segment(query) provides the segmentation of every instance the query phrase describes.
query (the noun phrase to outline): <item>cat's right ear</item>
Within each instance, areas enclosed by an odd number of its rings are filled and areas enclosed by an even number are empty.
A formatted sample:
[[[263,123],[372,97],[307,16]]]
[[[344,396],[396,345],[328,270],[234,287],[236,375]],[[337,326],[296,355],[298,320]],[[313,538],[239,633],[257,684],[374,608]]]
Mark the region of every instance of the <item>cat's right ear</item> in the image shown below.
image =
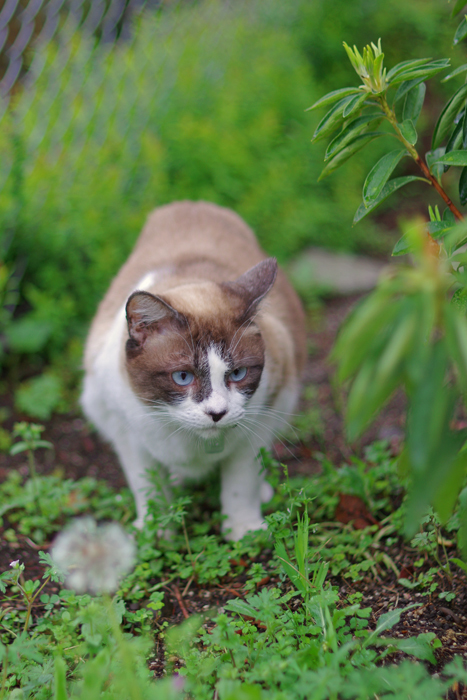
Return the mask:
[[[160,297],[144,291],[135,291],[129,296],[126,306],[126,315],[129,335],[131,340],[138,345],[143,345],[148,335],[164,322],[171,321],[181,322],[182,318],[176,310]]]

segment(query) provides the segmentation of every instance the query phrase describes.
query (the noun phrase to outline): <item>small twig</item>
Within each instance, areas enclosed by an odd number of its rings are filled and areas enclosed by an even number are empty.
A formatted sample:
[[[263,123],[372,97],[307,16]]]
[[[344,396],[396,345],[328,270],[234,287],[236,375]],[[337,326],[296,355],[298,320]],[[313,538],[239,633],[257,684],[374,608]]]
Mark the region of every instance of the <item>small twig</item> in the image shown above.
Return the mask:
[[[453,611],[448,608],[444,607],[440,607],[439,610],[447,616],[449,616],[453,619],[456,624],[461,625],[461,622],[459,617]]]
[[[377,98],[388,120],[395,130],[397,137],[403,144],[424,175],[442,198],[454,215],[459,221],[463,221],[464,217],[454,204],[437,180],[432,174],[426,164],[422,159],[413,145],[405,139],[401,132],[393,109],[390,108],[384,95]]]
[[[182,597],[183,598],[188,592],[194,579],[194,575],[192,575],[188,580],[188,581],[181,595]]]
[[[28,605],[26,617],[23,630],[24,632],[28,629],[32,608],[37,598],[47,584],[50,580],[52,576],[48,576],[40,587],[37,591],[31,598],[27,598]]]
[[[178,602],[181,609],[183,615],[185,619],[188,619],[190,616],[185,605],[182,597],[178,587],[174,584],[172,587],[172,590]]]
[[[445,191],[438,182],[434,176],[430,172],[428,167],[418,154],[414,160],[422,171],[425,176],[430,180],[431,184],[436,190],[443,199],[449,208],[455,216],[459,221],[463,221],[464,217],[454,204]]]
[[[243,599],[244,597],[244,595],[243,595],[237,591],[231,588],[225,587],[223,587],[219,585],[220,586],[218,586],[220,590],[225,591],[234,595],[235,596]]]
[[[41,545],[38,545],[32,541],[29,537],[24,536],[24,539],[27,544],[34,549],[38,551],[39,550],[47,549],[51,547],[51,542],[47,542]]]

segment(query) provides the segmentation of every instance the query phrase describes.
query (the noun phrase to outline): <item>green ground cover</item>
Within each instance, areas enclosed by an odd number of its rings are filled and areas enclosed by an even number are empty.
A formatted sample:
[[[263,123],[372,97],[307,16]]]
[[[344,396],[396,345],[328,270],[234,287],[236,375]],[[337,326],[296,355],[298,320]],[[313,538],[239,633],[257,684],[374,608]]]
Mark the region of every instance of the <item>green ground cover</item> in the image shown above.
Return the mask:
[[[128,698],[264,699],[391,698],[442,698],[455,680],[466,681],[461,657],[455,657],[436,678],[429,675],[437,663],[435,652],[443,646],[433,631],[407,637],[390,633],[407,612],[435,598],[450,601],[457,595],[450,583],[457,561],[440,546],[442,532],[434,515],[429,515],[410,545],[421,574],[413,581],[404,580],[391,556],[391,545],[402,542],[403,483],[385,445],[379,442],[367,450],[366,458],[337,469],[324,461],[322,473],[313,477],[289,479],[269,455],[263,456],[277,493],[266,511],[267,531],[251,534],[235,544],[220,539],[215,479],[207,488],[188,492],[180,489],[172,504],[154,501],[144,531],[133,533],[137,551],[134,570],[123,579],[115,596],[76,592],[60,585],[61,579],[51,557],[39,548],[72,518],[90,513],[99,520],[111,517],[128,524],[134,516],[129,492],[116,493],[104,483],[88,478],[75,482],[54,476],[36,476],[25,481],[14,470],[0,489],[1,514],[5,538],[11,545],[26,537],[37,545],[42,576],[28,577],[28,565],[16,560],[0,577],[0,655],[3,665],[0,697],[5,699]],[[358,590],[359,582],[373,575],[380,581],[396,570],[402,590],[418,589],[418,596],[407,605],[389,605],[384,613],[377,612]],[[378,522],[359,531],[332,519],[341,492],[361,498]],[[167,599],[174,589],[183,603],[223,592],[222,605],[204,605],[180,625],[167,615]],[[89,560],[88,581],[101,568],[110,579],[115,575],[103,562]],[[153,680],[149,668],[156,657],[163,660],[158,672],[166,680]],[[454,537],[459,525],[454,515],[444,532]],[[354,582],[354,592],[343,594],[338,581]],[[170,539],[161,536],[161,528],[170,529]]]

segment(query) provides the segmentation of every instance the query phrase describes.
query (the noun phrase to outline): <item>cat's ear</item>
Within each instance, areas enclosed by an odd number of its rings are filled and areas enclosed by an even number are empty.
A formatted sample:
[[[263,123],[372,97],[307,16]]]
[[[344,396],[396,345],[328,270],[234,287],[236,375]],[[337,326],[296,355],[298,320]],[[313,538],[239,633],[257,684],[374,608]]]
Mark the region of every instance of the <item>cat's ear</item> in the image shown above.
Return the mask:
[[[176,310],[160,297],[144,291],[135,291],[128,299],[126,306],[126,316],[130,338],[139,345],[143,344],[149,334],[165,321],[175,321],[180,322],[181,316]]]
[[[253,314],[261,301],[268,293],[271,289],[276,279],[278,266],[275,258],[267,258],[250,269],[232,282],[223,283],[223,287],[235,293],[242,301],[242,312],[241,317],[245,318]]]

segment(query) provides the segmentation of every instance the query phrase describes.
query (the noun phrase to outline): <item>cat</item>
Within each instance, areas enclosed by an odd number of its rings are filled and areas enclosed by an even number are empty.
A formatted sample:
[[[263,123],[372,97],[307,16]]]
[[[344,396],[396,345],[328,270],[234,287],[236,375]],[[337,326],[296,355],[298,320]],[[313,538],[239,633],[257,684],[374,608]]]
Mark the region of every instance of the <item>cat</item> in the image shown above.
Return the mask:
[[[81,401],[85,414],[115,449],[136,502],[137,514],[136,526],[142,528],[147,511],[147,495],[151,487],[146,471],[156,463],[178,479],[200,479],[218,465],[221,472],[221,500],[224,536],[237,541],[248,531],[264,528],[260,503],[272,498],[272,488],[264,481],[258,456],[261,447],[268,447],[296,404],[305,356],[305,322],[301,303],[274,258],[268,258],[260,248],[250,227],[233,211],[210,203],[183,201],[159,207],[149,217],[132,253],[113,281],[93,320],[85,348],[85,377]]]

